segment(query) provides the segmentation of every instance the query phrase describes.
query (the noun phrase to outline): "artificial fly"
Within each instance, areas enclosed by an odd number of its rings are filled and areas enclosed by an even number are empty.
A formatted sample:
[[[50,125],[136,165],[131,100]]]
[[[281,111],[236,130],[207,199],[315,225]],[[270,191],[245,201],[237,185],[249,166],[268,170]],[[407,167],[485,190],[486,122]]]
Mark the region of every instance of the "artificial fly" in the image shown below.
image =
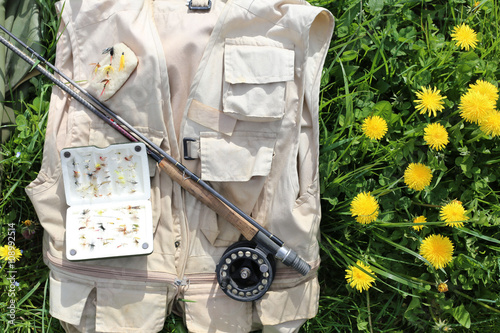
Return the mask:
[[[92,63],[89,65],[94,66],[93,71],[93,76],[95,76],[96,75],[98,71],[101,66],[99,63]]]
[[[125,59],[124,52],[122,52],[122,54],[120,58],[120,62],[118,71],[122,71],[124,69],[125,63]]]
[[[109,47],[104,50],[103,50],[102,54],[106,54],[109,53],[110,55],[110,60],[109,65],[104,67],[103,69],[106,73],[109,78],[109,71],[114,72],[114,67],[113,69],[112,64],[114,53],[114,47]]]
[[[102,91],[100,95],[101,96],[103,95],[107,85],[109,83],[110,79],[105,79],[100,82],[103,83],[104,83]]]
[[[104,49],[102,53],[102,54],[106,54],[109,53],[110,55],[110,64],[111,64],[113,56],[114,56],[114,47],[109,47],[105,49]]]

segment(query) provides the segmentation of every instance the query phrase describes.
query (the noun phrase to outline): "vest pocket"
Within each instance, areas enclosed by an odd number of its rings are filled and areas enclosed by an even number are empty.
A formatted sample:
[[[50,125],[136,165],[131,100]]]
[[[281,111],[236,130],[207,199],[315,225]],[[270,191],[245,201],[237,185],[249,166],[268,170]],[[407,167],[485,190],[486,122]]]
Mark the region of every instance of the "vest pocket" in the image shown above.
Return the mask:
[[[136,275],[130,282],[116,277],[127,277],[127,272],[120,270],[98,273],[106,275],[103,277],[88,276],[81,273],[88,273],[83,266],[78,268],[79,273],[68,273],[58,267],[54,267],[50,261],[50,312],[52,316],[76,327],[83,332],[159,332],[163,327],[166,314],[172,304],[175,288],[172,281],[167,280],[159,282],[152,282],[140,280]],[[93,270],[89,269],[90,273],[97,273],[99,268]]]
[[[226,39],[224,55],[224,83],[223,112],[239,120],[259,122],[268,122],[278,120],[284,116],[285,108],[286,82],[294,80],[294,52],[291,47],[287,47],[280,43],[264,37],[243,37]]]
[[[274,152],[274,146],[277,134],[273,133],[259,132],[236,132],[230,137],[219,133],[211,132],[202,132],[200,135],[201,171],[201,178],[206,181],[225,182],[244,182],[248,181],[255,176],[266,176],[270,173]]]
[[[265,184],[266,178],[270,173],[274,154],[274,148],[277,133],[255,132],[248,132],[235,132],[230,136],[215,132],[200,132],[200,139],[201,178],[205,181],[210,181],[215,189],[248,215],[251,213]],[[215,218],[203,218],[200,227],[202,232],[213,246],[228,246],[240,239],[240,231],[219,216]]]

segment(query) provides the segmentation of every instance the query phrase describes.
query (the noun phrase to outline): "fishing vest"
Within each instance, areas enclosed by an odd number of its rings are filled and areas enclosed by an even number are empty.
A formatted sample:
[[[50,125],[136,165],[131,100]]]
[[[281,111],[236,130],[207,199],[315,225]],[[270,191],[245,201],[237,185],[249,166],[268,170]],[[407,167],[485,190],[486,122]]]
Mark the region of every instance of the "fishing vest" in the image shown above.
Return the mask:
[[[90,89],[96,65],[110,46],[122,43],[138,58],[136,68],[120,86],[113,88],[102,83],[102,89],[111,89],[105,104],[148,138],[202,179],[299,254],[313,268],[305,277],[278,261],[276,275],[269,291],[259,301],[239,302],[224,294],[217,283],[215,268],[224,251],[242,237],[238,230],[182,189],[150,161],[149,165],[154,243],[154,251],[149,255],[100,259],[88,261],[69,261],[66,253],[65,230],[67,205],[62,177],[60,152],[63,148],[86,146],[105,147],[128,140],[57,87],[52,92],[42,165],[37,178],[26,189],[44,229],[44,261],[50,268],[50,311],[53,316],[74,327],[82,327],[90,321],[97,332],[156,332],[162,329],[166,316],[173,311],[183,316],[189,332],[248,332],[255,329],[314,317],[318,310],[319,290],[318,284],[320,203],[318,175],[319,133],[318,116],[320,79],[333,28],[333,17],[327,10],[312,6],[302,0],[212,0],[210,9],[189,9],[184,0],[74,0],[56,3],[62,20],[56,54],[56,66],[75,81]],[[99,98],[107,92],[98,90],[93,93]],[[207,4],[193,0],[196,8]]]

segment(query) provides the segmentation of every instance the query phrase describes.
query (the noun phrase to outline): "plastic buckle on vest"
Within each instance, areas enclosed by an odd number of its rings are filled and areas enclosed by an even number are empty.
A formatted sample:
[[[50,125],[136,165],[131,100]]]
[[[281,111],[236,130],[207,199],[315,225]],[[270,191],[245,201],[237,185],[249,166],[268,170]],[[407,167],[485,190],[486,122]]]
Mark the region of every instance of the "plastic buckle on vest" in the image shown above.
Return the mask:
[[[211,8],[211,0],[208,0],[208,1],[207,5],[193,5],[193,0],[189,0],[188,5],[189,10],[210,10]]]
[[[191,142],[196,142],[196,140],[191,138],[183,138],[183,145],[184,159],[187,160],[195,160],[195,158],[191,157],[189,153],[190,149],[189,150],[188,143]]]

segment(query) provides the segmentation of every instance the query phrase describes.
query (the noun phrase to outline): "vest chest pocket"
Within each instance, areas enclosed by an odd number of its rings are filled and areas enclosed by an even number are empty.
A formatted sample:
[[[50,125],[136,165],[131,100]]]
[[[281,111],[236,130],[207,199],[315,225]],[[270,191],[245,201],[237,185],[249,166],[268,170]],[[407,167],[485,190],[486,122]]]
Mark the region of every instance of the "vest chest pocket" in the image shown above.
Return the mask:
[[[209,132],[202,132],[200,135],[201,169],[202,179],[207,181],[226,182],[248,182],[253,176],[267,176],[271,168],[274,151],[274,146],[276,139],[276,133],[239,132],[230,137],[217,133]]]
[[[292,47],[286,47],[281,43],[262,37],[243,37],[226,39],[224,58],[224,83],[223,112],[239,120],[258,122],[268,122],[281,119],[285,113],[286,82],[294,80],[294,52]]]

